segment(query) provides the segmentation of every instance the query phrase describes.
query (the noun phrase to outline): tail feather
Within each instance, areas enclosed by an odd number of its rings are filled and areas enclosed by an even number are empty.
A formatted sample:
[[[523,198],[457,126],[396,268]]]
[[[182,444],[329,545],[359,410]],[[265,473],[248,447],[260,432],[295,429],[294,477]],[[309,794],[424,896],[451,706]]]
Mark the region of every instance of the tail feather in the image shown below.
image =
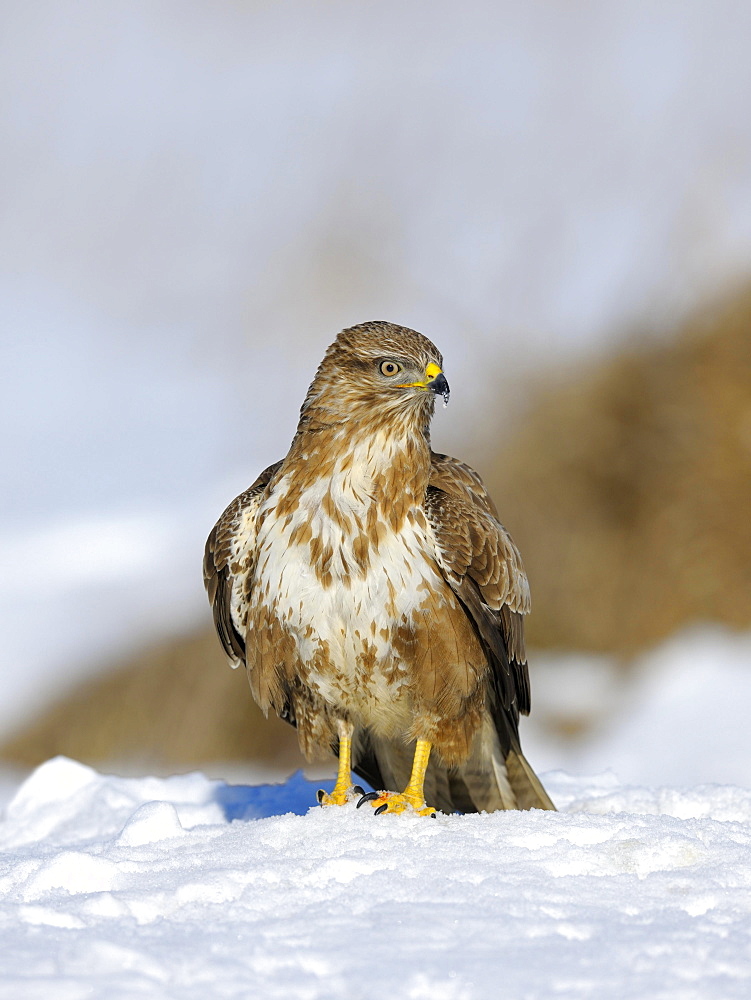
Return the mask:
[[[537,808],[554,811],[555,807],[538,778],[519,748],[511,748],[504,754],[496,738],[490,746],[485,745],[467,762],[456,769],[457,774],[467,787],[474,809],[461,811],[490,811],[513,809],[524,810]]]
[[[494,729],[487,727],[476,751],[463,765],[449,769],[432,756],[426,773],[424,789],[426,802],[445,813],[461,812],[465,813],[514,809],[556,809],[537,776],[518,747],[509,749],[504,756]],[[415,745],[406,745],[398,740],[389,740],[371,736],[361,743],[354,771],[378,790],[399,791],[405,787],[409,779]]]
[[[517,802],[517,809],[530,809],[534,808],[550,810],[555,810],[555,807],[539,779],[520,750],[516,751],[512,749],[508,753],[505,763],[508,778]]]

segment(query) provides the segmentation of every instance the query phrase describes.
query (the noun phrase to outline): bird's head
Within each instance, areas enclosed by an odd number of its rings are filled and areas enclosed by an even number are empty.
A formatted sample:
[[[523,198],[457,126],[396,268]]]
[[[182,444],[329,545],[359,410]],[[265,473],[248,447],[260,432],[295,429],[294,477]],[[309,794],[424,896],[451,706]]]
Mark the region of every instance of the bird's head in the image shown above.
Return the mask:
[[[442,369],[442,357],[432,342],[418,332],[386,322],[372,321],[342,331],[327,351],[307,394],[301,413],[303,418],[316,412],[318,419],[325,423],[338,423],[348,420],[384,420],[415,419],[425,426],[433,413],[436,395],[441,395],[447,405],[450,389]]]

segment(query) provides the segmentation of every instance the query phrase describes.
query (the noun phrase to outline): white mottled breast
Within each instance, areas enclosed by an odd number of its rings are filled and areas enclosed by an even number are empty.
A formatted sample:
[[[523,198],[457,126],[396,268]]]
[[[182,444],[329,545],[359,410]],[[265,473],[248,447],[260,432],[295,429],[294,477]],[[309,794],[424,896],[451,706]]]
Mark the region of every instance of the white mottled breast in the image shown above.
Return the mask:
[[[295,640],[302,662],[310,663],[323,642],[334,670],[308,674],[307,679],[331,705],[339,703],[345,685],[347,708],[358,709],[366,721],[376,703],[382,716],[385,705],[392,704],[395,725],[408,706],[400,704],[400,689],[407,674],[399,672],[396,653],[386,632],[395,623],[407,622],[425,600],[427,586],[442,593],[447,584],[437,573],[432,555],[434,547],[430,526],[421,514],[405,519],[398,533],[390,529],[380,539],[377,549],[371,542],[367,571],[362,571],[353,552],[353,532],[346,531],[321,508],[326,493],[354,525],[365,525],[372,500],[368,461],[355,461],[346,472],[315,483],[303,492],[289,520],[274,515],[291,482],[284,476],[261,507],[253,589],[257,599],[265,601]],[[308,523],[314,538],[334,551],[329,567],[332,583],[324,587],[311,563],[311,542],[292,542],[301,523]],[[375,669],[358,670],[358,656],[375,647]]]

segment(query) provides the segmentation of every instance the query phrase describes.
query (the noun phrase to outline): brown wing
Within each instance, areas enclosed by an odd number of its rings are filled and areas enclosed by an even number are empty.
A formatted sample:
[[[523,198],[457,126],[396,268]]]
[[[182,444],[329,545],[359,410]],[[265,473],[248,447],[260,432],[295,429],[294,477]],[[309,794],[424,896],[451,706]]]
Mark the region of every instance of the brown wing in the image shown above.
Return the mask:
[[[250,487],[230,503],[210,533],[206,543],[203,566],[204,582],[212,608],[215,625],[223,647],[233,667],[245,665],[245,626],[247,614],[246,582],[252,570],[255,556],[256,516],[266,488],[282,463],[278,462],[265,469]]]
[[[434,456],[433,470],[425,499],[426,514],[433,530],[437,548],[436,558],[449,584],[462,602],[483,644],[491,669],[493,694],[505,718],[495,720],[504,730],[510,722],[512,733],[516,733],[519,713],[528,714],[530,706],[529,683],[523,632],[523,615],[530,610],[529,587],[519,553],[511,538],[495,515],[495,509],[478,475],[467,466],[446,456]]]
[[[478,505],[482,509],[497,519],[498,513],[493,500],[489,495],[479,474],[469,466],[450,456],[439,453],[431,452],[431,463],[430,484],[439,488],[453,495],[457,495],[466,499],[473,505]]]

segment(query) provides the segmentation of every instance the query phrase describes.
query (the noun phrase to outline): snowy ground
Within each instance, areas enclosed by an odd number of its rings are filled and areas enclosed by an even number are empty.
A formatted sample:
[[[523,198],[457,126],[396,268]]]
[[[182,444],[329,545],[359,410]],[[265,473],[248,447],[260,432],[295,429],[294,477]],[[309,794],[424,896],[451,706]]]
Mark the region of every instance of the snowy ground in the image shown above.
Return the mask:
[[[524,751],[538,770],[562,769],[575,774],[597,773],[609,767],[625,782],[633,784],[690,786],[713,783],[749,786],[751,772],[751,632],[736,632],[723,626],[706,624],[689,627],[635,660],[627,673],[612,658],[573,653],[562,655],[531,655],[533,709],[530,718],[521,720]],[[580,738],[564,738],[557,729],[578,719],[586,724]]]
[[[42,766],[19,789],[0,826],[3,960],[0,997],[27,1000],[236,997],[325,998],[551,998],[746,998],[751,992],[751,792],[725,785],[658,790],[621,786],[613,776],[573,779],[558,771],[545,778],[561,812],[504,813],[463,817],[375,817],[366,810],[309,808],[315,788],[297,777],[282,787],[234,787],[193,774],[164,780],[114,778],[60,757]]]

